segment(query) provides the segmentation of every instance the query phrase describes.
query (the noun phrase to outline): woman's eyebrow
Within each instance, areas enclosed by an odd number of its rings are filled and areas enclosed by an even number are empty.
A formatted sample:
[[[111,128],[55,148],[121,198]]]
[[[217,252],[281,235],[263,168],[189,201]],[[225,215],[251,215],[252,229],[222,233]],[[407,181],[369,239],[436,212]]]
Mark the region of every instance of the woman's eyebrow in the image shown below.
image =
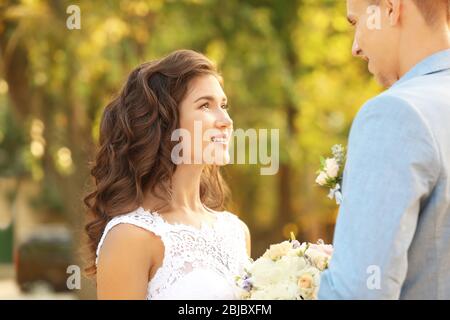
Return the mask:
[[[213,96],[208,95],[206,96],[202,96],[198,98],[194,101],[194,103],[200,100],[204,99],[210,101],[215,101],[215,97]],[[226,102],[228,98],[224,97],[222,99],[223,102]]]

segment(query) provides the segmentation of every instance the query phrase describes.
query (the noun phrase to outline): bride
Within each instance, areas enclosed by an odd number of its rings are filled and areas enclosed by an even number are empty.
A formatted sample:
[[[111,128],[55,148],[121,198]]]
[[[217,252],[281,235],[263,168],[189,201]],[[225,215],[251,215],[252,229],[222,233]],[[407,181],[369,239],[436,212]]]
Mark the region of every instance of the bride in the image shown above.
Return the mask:
[[[239,296],[233,278],[240,274],[250,255],[250,235],[247,227],[236,215],[224,210],[227,188],[219,172],[219,167],[229,162],[228,146],[232,131],[232,121],[227,111],[227,99],[222,88],[222,80],[210,61],[204,56],[191,50],[179,50],[162,59],[142,64],[132,71],[120,93],[105,109],[101,119],[99,149],[91,173],[95,182],[95,189],[85,197],[89,219],[85,227],[91,258],[91,265],[85,270],[96,277],[98,299],[235,299]],[[173,151],[177,143],[171,134],[178,129],[193,135],[199,133],[196,126],[201,123],[201,149],[213,147],[215,151],[206,161],[203,155],[182,148],[183,162],[174,161]],[[194,139],[182,135],[178,142],[189,146]]]

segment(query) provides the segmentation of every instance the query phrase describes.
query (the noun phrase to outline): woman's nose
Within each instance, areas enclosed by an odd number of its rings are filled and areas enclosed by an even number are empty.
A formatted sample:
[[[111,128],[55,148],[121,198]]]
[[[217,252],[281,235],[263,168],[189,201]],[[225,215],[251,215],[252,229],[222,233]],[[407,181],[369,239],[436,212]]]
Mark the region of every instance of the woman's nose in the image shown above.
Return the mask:
[[[216,126],[220,128],[227,128],[232,127],[233,123],[233,121],[226,111],[224,110],[220,112],[220,114],[216,120]]]

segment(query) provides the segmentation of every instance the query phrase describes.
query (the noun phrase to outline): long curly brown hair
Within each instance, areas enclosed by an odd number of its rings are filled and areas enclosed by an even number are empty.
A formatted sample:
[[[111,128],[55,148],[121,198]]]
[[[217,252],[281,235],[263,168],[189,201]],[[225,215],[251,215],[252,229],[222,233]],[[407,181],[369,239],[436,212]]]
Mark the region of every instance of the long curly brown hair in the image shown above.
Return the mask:
[[[99,142],[99,147],[91,171],[94,187],[83,200],[87,207],[88,221],[84,228],[87,235],[88,265],[85,269],[87,276],[95,276],[97,269],[95,264],[96,250],[106,224],[114,217],[137,209],[142,203],[144,195],[147,191],[167,204],[171,195],[171,179],[177,167],[171,160],[171,151],[176,142],[170,140],[172,132],[179,127],[179,106],[187,91],[190,81],[199,75],[212,74],[222,81],[212,62],[203,55],[192,50],[178,50],[161,59],[142,64],[132,71],[120,93],[106,107],[101,118]],[[215,210],[222,210],[229,193],[217,166],[206,166],[202,173],[200,187],[200,198],[205,205]]]

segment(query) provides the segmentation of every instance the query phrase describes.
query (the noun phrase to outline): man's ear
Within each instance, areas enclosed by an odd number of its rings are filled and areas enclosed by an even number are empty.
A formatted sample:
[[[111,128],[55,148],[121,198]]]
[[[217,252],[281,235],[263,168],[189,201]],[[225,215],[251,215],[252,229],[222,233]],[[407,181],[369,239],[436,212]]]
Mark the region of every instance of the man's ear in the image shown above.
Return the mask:
[[[390,26],[394,26],[397,25],[400,21],[400,17],[402,5],[403,0],[384,0],[385,4],[386,12],[387,15],[389,20]]]

